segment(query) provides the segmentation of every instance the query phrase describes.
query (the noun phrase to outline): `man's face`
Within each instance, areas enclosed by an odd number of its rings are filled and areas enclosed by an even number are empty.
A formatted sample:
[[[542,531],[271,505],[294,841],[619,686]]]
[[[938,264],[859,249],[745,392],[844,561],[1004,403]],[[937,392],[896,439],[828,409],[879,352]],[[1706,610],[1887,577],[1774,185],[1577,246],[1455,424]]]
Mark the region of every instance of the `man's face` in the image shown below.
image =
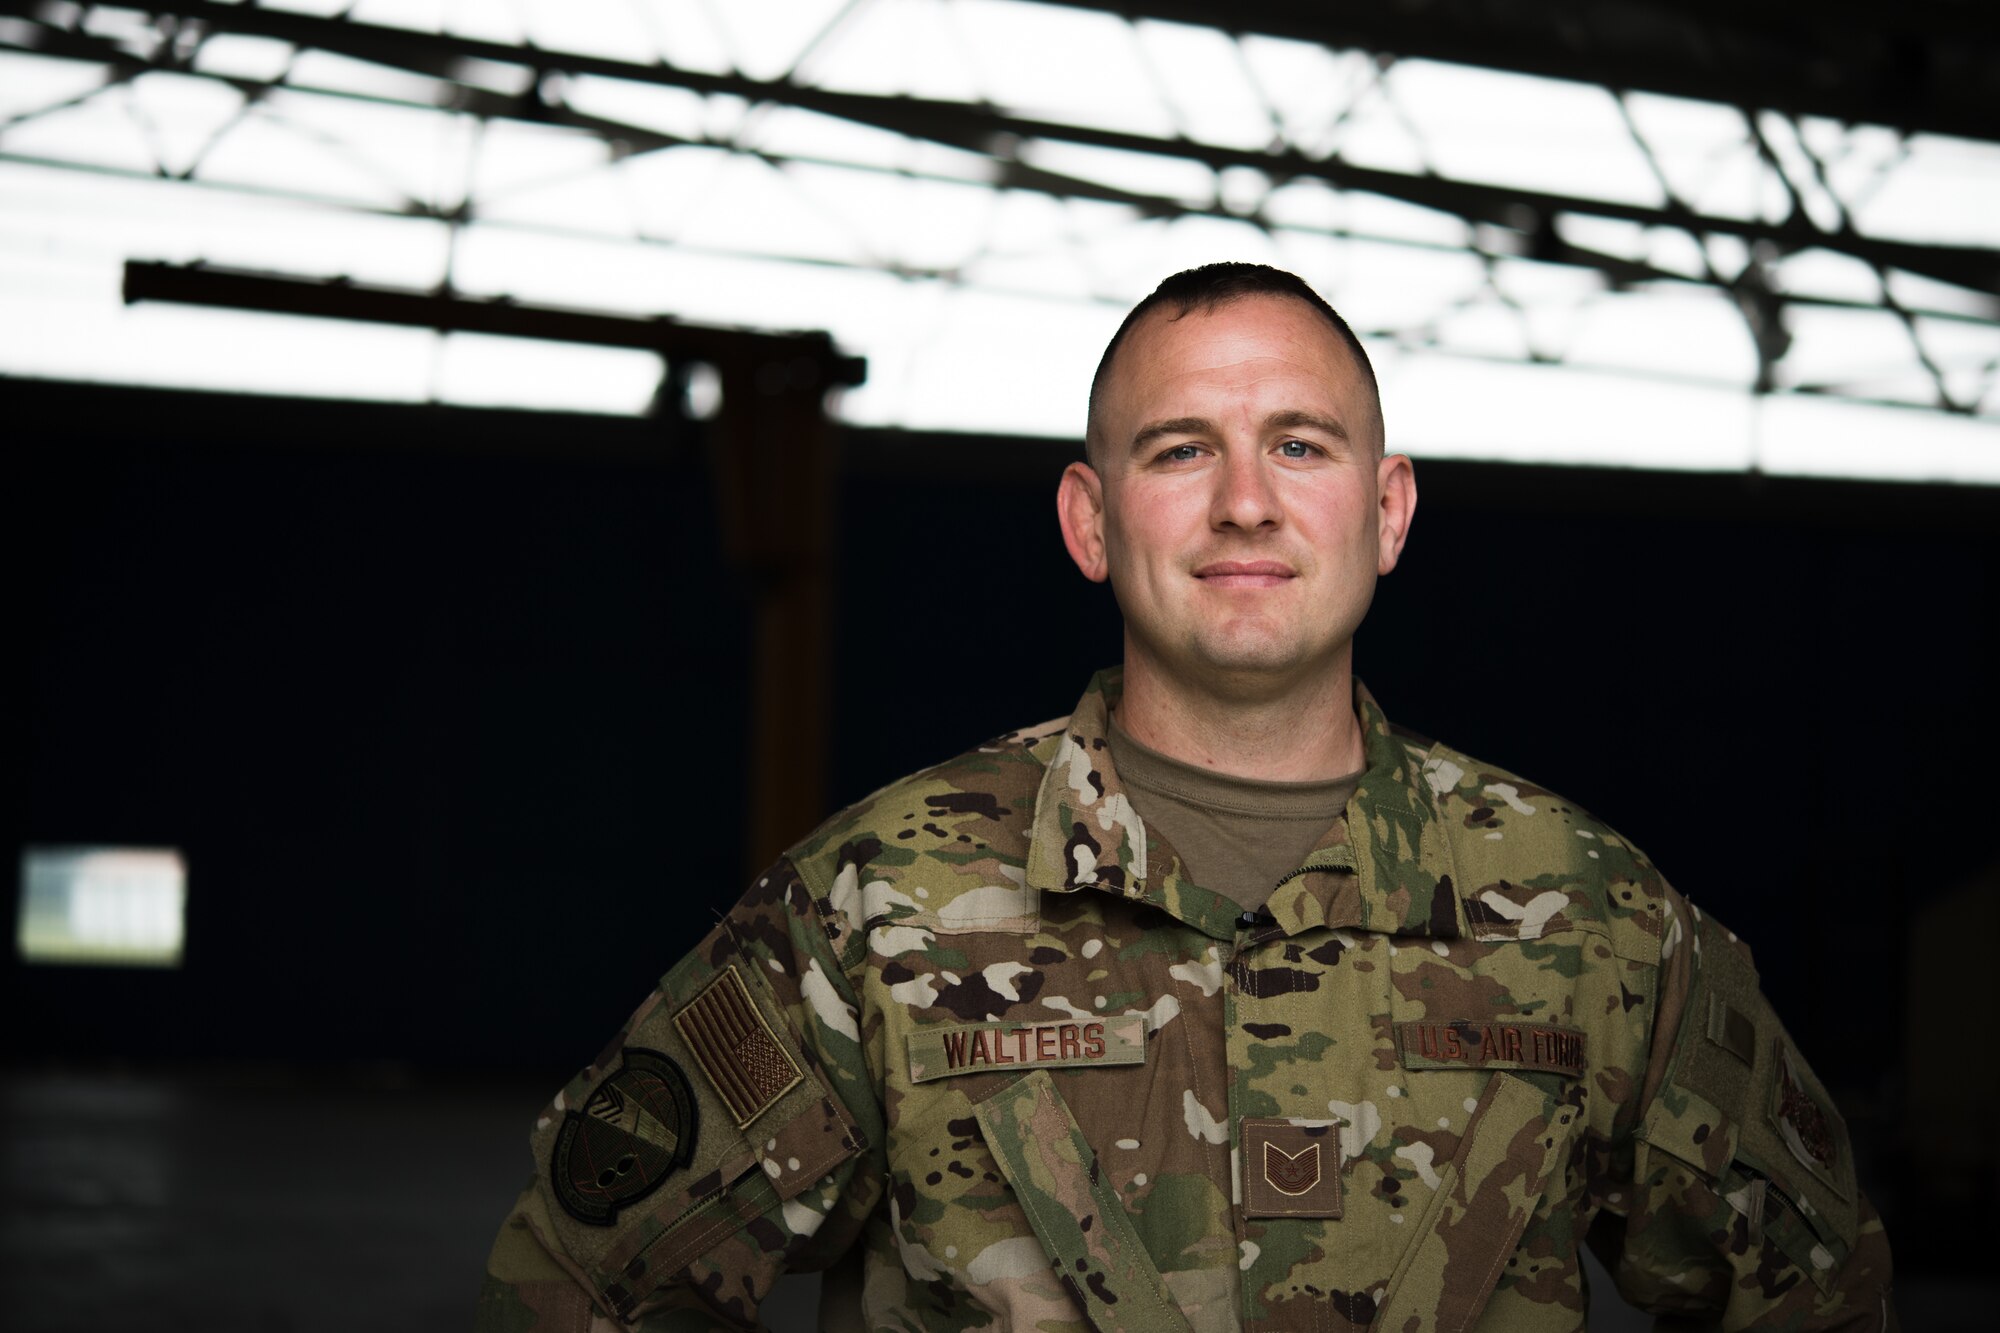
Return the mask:
[[[1393,568],[1415,503],[1409,464],[1401,455],[1379,460],[1378,417],[1367,381],[1335,331],[1305,302],[1282,296],[1252,296],[1176,320],[1156,310],[1129,331],[1100,390],[1093,453],[1097,469],[1074,464],[1064,478],[1060,506],[1069,549],[1087,577],[1111,580],[1126,623],[1128,668],[1155,669],[1200,689],[1229,697],[1268,694],[1347,662],[1353,636],[1371,600],[1376,576]]]

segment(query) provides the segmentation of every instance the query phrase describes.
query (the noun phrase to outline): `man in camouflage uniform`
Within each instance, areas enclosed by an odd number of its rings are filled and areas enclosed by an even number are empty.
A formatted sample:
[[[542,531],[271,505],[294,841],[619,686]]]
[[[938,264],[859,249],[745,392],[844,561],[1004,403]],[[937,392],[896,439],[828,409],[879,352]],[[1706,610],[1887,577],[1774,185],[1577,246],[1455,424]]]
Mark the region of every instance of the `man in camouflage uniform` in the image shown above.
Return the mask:
[[[772,868],[535,1122],[536,1176],[496,1241],[480,1311],[485,1329],[748,1327],[781,1272],[829,1268],[823,1322],[872,1329],[1580,1329],[1588,1308],[1579,1251],[1587,1236],[1635,1304],[1729,1328],[1890,1327],[1888,1246],[1856,1179],[1843,1122],[1760,993],[1749,950],[1609,828],[1533,783],[1392,727],[1350,672],[1352,640],[1378,577],[1395,565],[1416,504],[1409,460],[1385,453],[1373,374],[1346,324],[1290,274],[1231,264],[1170,278],[1119,330],[1093,387],[1087,459],[1065,473],[1058,502],[1066,542],[1086,577],[1111,580],[1126,620],[1126,665],[1095,677],[1072,716],[987,744],[839,813]]]

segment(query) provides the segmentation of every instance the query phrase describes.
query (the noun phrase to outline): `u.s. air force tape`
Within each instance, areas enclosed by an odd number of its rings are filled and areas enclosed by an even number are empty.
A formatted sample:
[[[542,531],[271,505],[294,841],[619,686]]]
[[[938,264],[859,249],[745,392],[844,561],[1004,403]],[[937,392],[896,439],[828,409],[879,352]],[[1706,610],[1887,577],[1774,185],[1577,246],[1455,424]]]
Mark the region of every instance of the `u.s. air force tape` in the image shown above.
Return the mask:
[[[1405,1069],[1460,1067],[1515,1069],[1581,1076],[1586,1065],[1586,1034],[1579,1030],[1552,1024],[1497,1020],[1402,1021],[1394,1026]]]
[[[1017,1068],[1080,1067],[1143,1064],[1145,1060],[1145,1018],[1139,1013],[1094,1019],[1019,1023],[996,1022],[921,1028],[908,1036],[911,1081],[917,1083],[950,1076]]]

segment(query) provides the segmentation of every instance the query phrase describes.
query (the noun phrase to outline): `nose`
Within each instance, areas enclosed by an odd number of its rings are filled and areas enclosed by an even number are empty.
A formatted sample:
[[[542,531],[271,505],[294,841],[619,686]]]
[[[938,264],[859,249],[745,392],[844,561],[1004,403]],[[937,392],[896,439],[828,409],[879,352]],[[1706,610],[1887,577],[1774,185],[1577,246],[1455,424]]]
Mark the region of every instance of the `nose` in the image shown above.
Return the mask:
[[[1253,449],[1231,449],[1224,455],[1221,467],[1215,470],[1216,486],[1212,501],[1211,523],[1215,528],[1232,527],[1248,533],[1278,526],[1282,516],[1270,473],[1260,451]]]

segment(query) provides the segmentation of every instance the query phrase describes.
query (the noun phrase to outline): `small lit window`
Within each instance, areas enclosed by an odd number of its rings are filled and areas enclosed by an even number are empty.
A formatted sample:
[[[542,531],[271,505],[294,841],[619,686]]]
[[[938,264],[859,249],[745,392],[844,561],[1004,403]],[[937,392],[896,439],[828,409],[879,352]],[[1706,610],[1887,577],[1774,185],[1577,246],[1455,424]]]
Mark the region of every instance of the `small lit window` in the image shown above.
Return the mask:
[[[29,847],[23,851],[21,907],[17,930],[19,956],[29,963],[178,967],[182,958],[187,887],[185,862],[178,850],[93,847]]]

